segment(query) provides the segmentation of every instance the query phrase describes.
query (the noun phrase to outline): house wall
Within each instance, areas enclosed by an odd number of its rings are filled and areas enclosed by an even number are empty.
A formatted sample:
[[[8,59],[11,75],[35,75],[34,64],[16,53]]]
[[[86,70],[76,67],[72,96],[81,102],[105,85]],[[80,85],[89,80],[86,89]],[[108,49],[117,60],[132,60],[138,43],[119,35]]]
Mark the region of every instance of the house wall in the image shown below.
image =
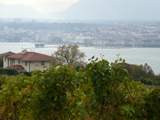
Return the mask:
[[[7,68],[8,66],[8,59],[5,57],[3,57],[3,68]]]
[[[46,70],[50,67],[50,63],[48,62],[44,62],[44,65],[42,65],[42,62],[25,62],[27,63],[23,62],[21,64],[25,69],[27,72],[35,71],[38,70],[42,71]]]
[[[43,62],[43,65],[42,62],[26,62],[18,60],[12,60],[4,57],[3,60],[3,68],[6,68],[12,65],[22,65],[27,72],[35,71],[38,70],[42,71],[47,70],[50,66],[50,62]]]

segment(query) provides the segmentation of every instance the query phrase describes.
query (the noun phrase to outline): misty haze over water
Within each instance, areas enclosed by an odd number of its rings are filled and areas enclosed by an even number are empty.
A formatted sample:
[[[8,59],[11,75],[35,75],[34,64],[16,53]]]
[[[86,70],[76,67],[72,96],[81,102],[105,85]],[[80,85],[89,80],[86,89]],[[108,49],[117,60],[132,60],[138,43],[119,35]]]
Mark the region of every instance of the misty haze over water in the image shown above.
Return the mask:
[[[14,19],[16,20],[4,20],[6,21],[1,20],[0,23],[0,42],[40,42],[52,44],[77,44],[81,46],[90,46],[104,48],[119,48],[128,47],[137,48],[142,47],[159,48],[160,46],[160,22],[109,22],[91,23],[93,22],[87,23],[55,23],[49,22],[25,21],[21,20]]]

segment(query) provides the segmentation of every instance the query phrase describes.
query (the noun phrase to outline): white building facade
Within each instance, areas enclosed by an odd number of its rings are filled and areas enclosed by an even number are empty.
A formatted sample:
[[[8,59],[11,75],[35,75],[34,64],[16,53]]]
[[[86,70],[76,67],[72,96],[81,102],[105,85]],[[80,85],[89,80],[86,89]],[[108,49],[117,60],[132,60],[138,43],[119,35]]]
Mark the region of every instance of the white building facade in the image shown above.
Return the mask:
[[[23,67],[26,72],[38,71],[42,71],[47,70],[50,66],[52,59],[52,58],[53,57],[49,56],[43,54],[32,52],[24,52],[20,53],[7,53],[3,55],[3,68],[11,68],[9,67],[14,68],[15,66],[15,68],[20,66]]]

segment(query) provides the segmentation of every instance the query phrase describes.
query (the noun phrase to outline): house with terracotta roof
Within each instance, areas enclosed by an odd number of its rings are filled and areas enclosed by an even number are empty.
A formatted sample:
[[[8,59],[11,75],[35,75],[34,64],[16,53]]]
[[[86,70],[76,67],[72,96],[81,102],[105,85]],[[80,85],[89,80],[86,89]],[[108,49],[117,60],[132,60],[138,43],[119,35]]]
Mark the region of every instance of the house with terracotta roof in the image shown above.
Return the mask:
[[[52,62],[53,57],[39,53],[33,52],[22,51],[24,52],[16,53],[10,52],[3,54],[3,68],[12,68],[19,69],[17,68],[21,69],[23,68],[26,72],[30,72],[38,70],[42,71],[47,70],[50,66],[51,60]]]

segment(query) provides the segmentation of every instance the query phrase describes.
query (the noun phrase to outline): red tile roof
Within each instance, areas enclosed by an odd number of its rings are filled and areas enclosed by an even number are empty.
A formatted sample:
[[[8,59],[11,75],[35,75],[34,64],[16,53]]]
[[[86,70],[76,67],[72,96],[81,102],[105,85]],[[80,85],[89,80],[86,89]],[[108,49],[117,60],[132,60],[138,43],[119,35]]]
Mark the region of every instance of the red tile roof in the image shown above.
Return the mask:
[[[28,61],[32,62],[43,61],[51,61],[53,58],[50,56],[38,53],[34,52],[22,52],[20,53],[19,53],[8,56],[8,58],[17,60]]]
[[[14,54],[16,54],[10,51],[2,54],[0,55],[4,57],[6,57]]]

